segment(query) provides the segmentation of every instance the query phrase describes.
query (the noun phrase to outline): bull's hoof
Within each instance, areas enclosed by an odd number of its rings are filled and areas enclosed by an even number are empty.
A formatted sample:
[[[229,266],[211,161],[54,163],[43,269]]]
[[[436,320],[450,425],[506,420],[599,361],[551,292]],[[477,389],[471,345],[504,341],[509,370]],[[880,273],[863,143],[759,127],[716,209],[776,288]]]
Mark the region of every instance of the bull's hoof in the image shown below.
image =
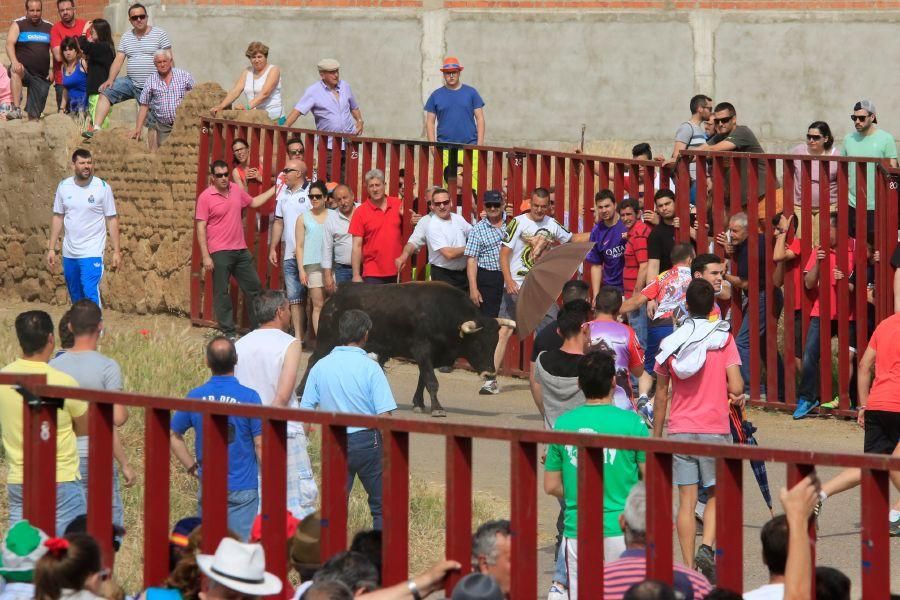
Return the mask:
[[[413,405],[412,410],[415,413],[424,413],[424,407],[422,406]]]
[[[432,418],[433,417],[446,417],[446,414],[445,410],[441,409],[433,409],[431,413]]]

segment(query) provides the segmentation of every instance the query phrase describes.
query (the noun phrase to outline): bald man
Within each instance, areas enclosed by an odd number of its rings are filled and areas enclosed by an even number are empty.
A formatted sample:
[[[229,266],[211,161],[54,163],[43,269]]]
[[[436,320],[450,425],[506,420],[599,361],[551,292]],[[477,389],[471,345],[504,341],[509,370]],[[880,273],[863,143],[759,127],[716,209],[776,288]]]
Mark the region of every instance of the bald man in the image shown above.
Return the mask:
[[[324,225],[324,246],[322,262],[326,292],[330,294],[335,292],[337,284],[352,282],[352,267],[351,263],[352,249],[352,237],[349,233],[350,220],[357,206],[353,192],[348,186],[341,184],[335,188],[333,196],[337,204],[337,210],[330,211]]]

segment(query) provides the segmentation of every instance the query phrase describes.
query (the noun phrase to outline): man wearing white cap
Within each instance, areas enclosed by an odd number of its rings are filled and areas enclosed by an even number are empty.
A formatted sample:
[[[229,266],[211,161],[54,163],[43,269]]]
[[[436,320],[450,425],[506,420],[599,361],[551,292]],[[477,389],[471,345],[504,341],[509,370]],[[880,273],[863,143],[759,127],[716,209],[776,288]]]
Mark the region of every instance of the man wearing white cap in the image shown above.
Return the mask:
[[[334,59],[322,59],[317,66],[321,80],[308,87],[301,98],[286,119],[285,125],[289,127],[301,116],[311,112],[314,116],[316,127],[319,131],[342,134],[363,135],[364,123],[359,106],[348,83],[340,78],[340,63]],[[328,163],[325,180],[331,179],[331,139],[328,143]],[[342,160],[341,171],[343,172],[344,165]]]
[[[200,600],[249,600],[280,593],[282,589],[282,581],[275,575],[265,571],[265,556],[263,548],[260,544],[244,544],[226,536],[221,540],[214,555],[200,554],[196,557],[197,564],[201,571],[210,581],[206,592],[200,592]]]

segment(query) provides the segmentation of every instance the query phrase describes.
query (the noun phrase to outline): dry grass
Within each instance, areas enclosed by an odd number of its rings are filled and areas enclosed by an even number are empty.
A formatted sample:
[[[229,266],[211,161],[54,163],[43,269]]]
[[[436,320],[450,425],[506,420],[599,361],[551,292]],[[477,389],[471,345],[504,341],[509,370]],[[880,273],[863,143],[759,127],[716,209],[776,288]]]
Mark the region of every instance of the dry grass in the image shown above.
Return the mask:
[[[204,339],[200,331],[170,318],[147,318],[138,326],[134,318],[125,323],[110,322],[102,342],[102,351],[117,360],[122,367],[125,390],[171,396],[181,396],[207,379],[208,373],[203,365]],[[445,511],[443,487],[413,476],[410,482],[410,505],[409,509],[411,570],[417,571],[443,556]],[[136,486],[122,490],[127,534],[116,563],[116,577],[129,594],[140,591],[142,578],[144,487],[142,480]],[[197,481],[183,472],[172,459],[170,503],[170,523],[195,513]],[[132,464],[139,473],[143,472],[144,457],[143,438],[143,414],[132,408],[130,418],[122,431],[123,443]],[[508,503],[476,492],[473,504],[473,524],[508,515]],[[350,499],[348,530],[352,534],[371,525],[365,495],[357,482]],[[13,316],[5,316],[0,322],[0,364],[7,364],[19,354],[12,325]],[[320,481],[319,436],[313,433],[310,450],[316,476]],[[0,499],[0,522],[6,523],[5,486]],[[0,459],[0,479],[5,476],[6,464]]]

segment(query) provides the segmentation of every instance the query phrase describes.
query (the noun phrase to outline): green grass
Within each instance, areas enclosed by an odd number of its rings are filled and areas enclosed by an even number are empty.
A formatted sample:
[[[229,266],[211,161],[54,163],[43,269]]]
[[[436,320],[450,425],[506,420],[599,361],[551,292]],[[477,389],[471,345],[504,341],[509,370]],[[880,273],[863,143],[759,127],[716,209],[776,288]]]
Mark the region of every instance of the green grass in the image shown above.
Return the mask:
[[[183,321],[165,317],[143,319],[142,323],[130,317],[118,320],[112,314],[100,350],[118,361],[122,368],[125,391],[180,397],[209,378],[204,365],[204,338],[200,330],[194,329]],[[443,557],[445,512],[443,487],[412,476],[410,482],[410,501],[409,510],[411,571],[416,572]],[[133,488],[122,488],[127,534],[117,558],[115,573],[118,581],[128,593],[140,592],[143,572],[143,503],[144,482],[142,477]],[[187,475],[173,459],[171,468],[170,523],[195,513],[197,480]],[[144,460],[142,411],[131,408],[129,420],[121,431],[123,444],[133,466],[142,475]],[[364,491],[357,481],[350,498],[348,528],[350,535],[371,525]],[[473,501],[473,521],[474,525],[508,514],[508,504],[476,491]],[[19,354],[11,315],[0,320],[0,364],[11,362]],[[317,481],[321,481],[319,435],[315,433],[311,436],[310,453]],[[4,488],[0,501],[0,520],[5,526],[7,508]],[[0,478],[5,477],[6,464],[0,459]],[[189,448],[193,448],[192,440],[188,439]]]

